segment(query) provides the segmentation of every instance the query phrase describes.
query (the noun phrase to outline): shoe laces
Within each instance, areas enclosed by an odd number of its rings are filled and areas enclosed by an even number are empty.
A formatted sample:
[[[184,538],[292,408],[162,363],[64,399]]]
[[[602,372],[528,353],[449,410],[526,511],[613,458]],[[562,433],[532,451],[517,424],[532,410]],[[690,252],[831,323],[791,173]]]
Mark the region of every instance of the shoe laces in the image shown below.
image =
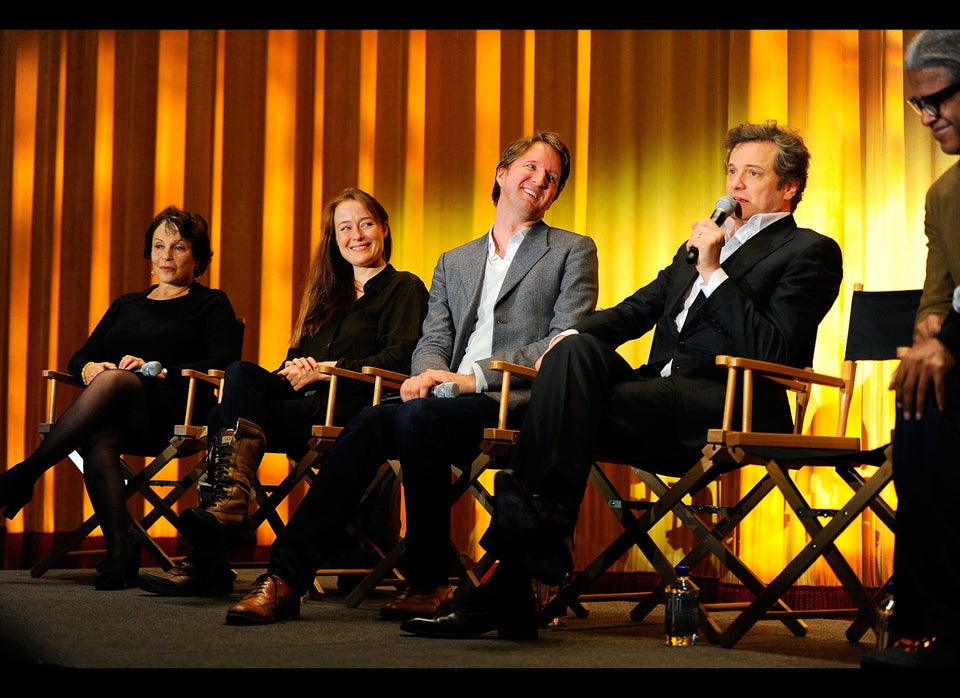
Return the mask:
[[[211,496],[211,505],[215,504],[227,498],[226,488],[229,484],[227,476],[229,472],[232,461],[235,448],[235,434],[227,444],[220,444],[221,439],[218,437],[214,452],[213,471],[213,488]]]
[[[192,562],[189,559],[189,555],[176,562],[173,568],[169,572],[170,575],[186,575],[190,577],[193,566]]]
[[[897,649],[909,654],[922,651],[931,648],[937,640],[936,636],[928,638],[921,638],[917,640],[906,638],[902,638],[898,639],[893,643],[892,648]]]
[[[268,586],[272,581],[275,587],[279,585],[279,577],[270,573],[264,573],[256,578],[253,584],[252,593],[259,594],[266,594]]]

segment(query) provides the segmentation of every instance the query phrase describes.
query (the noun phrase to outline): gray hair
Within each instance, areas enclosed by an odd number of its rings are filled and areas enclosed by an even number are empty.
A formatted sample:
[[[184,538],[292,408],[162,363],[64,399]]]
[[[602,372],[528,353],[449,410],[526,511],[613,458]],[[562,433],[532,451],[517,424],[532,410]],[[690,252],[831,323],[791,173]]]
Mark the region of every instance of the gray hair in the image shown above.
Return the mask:
[[[904,54],[904,68],[908,71],[916,71],[939,68],[946,68],[950,75],[951,82],[960,82],[960,30],[925,30],[916,35],[910,42]]]

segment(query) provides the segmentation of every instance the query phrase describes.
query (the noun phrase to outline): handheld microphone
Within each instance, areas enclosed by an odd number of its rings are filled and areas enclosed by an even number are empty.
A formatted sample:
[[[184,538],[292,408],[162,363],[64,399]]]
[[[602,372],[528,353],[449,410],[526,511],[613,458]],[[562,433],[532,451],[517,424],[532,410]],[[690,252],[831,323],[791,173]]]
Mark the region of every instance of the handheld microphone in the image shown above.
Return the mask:
[[[728,216],[734,213],[736,209],[736,203],[732,197],[728,196],[723,196],[715,203],[715,209],[709,218],[719,227]],[[687,253],[686,262],[693,265],[698,260],[699,251],[697,247],[691,246]]]
[[[454,398],[460,396],[460,387],[456,382],[450,381],[433,386],[430,390],[430,396],[441,398]]]
[[[149,361],[133,370],[133,373],[137,373],[147,377],[157,377],[162,373],[163,367],[159,361]]]

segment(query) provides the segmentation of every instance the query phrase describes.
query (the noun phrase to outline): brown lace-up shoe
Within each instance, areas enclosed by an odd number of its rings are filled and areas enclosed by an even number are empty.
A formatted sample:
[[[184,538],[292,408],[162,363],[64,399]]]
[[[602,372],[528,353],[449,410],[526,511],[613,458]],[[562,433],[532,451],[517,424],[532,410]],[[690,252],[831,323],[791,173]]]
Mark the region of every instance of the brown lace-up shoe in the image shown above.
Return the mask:
[[[226,617],[226,623],[236,625],[265,624],[280,620],[295,620],[300,618],[300,598],[283,579],[274,574],[266,573],[256,579],[251,590],[243,599],[229,607]]]
[[[426,591],[414,592],[409,590],[383,605],[378,612],[381,617],[392,620],[404,620],[415,617],[429,617],[452,606],[454,598],[453,589],[449,585]]]

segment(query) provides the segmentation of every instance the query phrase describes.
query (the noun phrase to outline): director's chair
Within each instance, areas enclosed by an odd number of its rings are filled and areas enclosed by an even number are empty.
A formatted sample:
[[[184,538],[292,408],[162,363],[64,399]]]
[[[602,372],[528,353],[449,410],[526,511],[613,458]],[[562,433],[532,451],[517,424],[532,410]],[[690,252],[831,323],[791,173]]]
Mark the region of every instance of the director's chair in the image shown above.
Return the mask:
[[[845,360],[839,377],[733,357],[717,357],[717,364],[728,368],[728,388],[722,427],[709,431],[702,459],[673,484],[641,467],[630,467],[652,494],[647,501],[637,501],[621,496],[598,463],[611,461],[599,458],[590,472],[590,482],[622,524],[624,531],[541,610],[540,621],[542,626],[578,602],[639,598],[630,616],[641,621],[662,599],[664,585],[674,580],[674,568],[649,533],[655,524],[671,512],[699,541],[678,564],[694,565],[710,553],[754,595],[754,601],[740,604],[707,604],[701,601],[701,629],[707,638],[730,648],[759,620],[778,620],[798,636],[807,633],[803,617],[856,617],[846,636],[854,642],[872,625],[876,604],[836,546],[836,538],[868,507],[892,530],[896,515],[881,494],[893,475],[887,446],[862,451],[860,437],[845,437],[847,420],[859,361],[894,359],[897,346],[910,343],[920,291],[864,292],[859,284],[854,291]],[[774,491],[780,492],[796,518],[802,522],[810,541],[769,585],[756,576],[727,543],[736,528],[763,499]],[[825,559],[853,601],[851,608],[794,610],[782,599],[793,583],[819,558]],[[796,396],[797,412],[793,434],[771,434],[752,432],[752,390],[756,379],[776,381]],[[662,578],[652,591],[627,594],[587,594],[592,583],[635,545]],[[814,509],[789,474],[801,468],[825,466],[833,470],[852,492],[849,500],[835,510]],[[814,385],[839,390],[838,424],[835,437],[802,434],[806,406]],[[731,507],[698,504],[696,494],[746,465],[763,467],[763,477]],[[743,389],[743,422],[738,430],[732,427],[738,383]],[[733,622],[723,629],[713,611],[740,611]],[[518,432],[489,430],[507,448]],[[507,365],[512,372],[530,369]],[[716,519],[704,523],[703,514]],[[831,518],[825,526],[817,519]]]
[[[206,449],[207,434],[206,427],[192,424],[195,395],[198,383],[208,384],[219,393],[222,386],[222,372],[213,371],[209,374],[185,368],[181,373],[189,382],[183,423],[175,426],[173,435],[161,454],[130,453],[125,455],[151,457],[145,466],[138,471],[121,458],[121,464],[126,480],[126,496],[128,500],[136,494],[142,495],[153,508],[138,520],[134,518],[131,531],[151,557],[165,570],[173,568],[173,562],[147,531],[162,517],[179,530],[179,517],[173,506],[199,479],[205,466],[201,458],[182,478],[174,480],[160,478],[161,472],[175,460],[201,455]],[[81,544],[98,526],[97,516],[93,514],[65,537],[45,556],[31,567],[31,577],[39,578],[66,557],[106,554],[104,549],[79,549]],[[82,389],[84,384],[69,374],[53,370],[44,370],[41,377],[48,382],[46,415],[38,430],[42,437],[49,433],[56,420],[58,386],[62,385]],[[69,457],[82,473],[83,463],[81,456],[75,450]],[[168,489],[162,496],[158,489]]]
[[[334,424],[337,395],[341,379],[371,384],[373,405],[379,405],[386,391],[398,391],[405,375],[366,366],[359,372],[331,366],[320,365],[318,371],[330,376],[326,410],[323,424],[312,425],[308,452],[297,461],[291,461],[291,470],[277,483],[266,483],[256,476],[250,490],[257,507],[248,519],[249,535],[253,539],[258,528],[266,523],[277,536],[286,524],[278,509],[300,483],[311,484],[315,473],[323,458],[332,448],[344,426]],[[351,540],[358,545],[361,557],[368,562],[368,567],[326,567],[319,569],[313,587],[307,595],[311,598],[321,598],[325,593],[320,581],[320,576],[363,577],[364,581],[348,592],[345,602],[355,608],[376,585],[366,579],[387,556],[377,544],[353,523],[348,523],[346,531]],[[364,495],[364,499],[380,487],[399,486],[400,470],[398,464],[388,461],[383,464]],[[378,582],[390,583],[395,586],[403,583],[402,575],[391,566],[378,576]],[[262,566],[262,563],[232,563],[235,567]]]

